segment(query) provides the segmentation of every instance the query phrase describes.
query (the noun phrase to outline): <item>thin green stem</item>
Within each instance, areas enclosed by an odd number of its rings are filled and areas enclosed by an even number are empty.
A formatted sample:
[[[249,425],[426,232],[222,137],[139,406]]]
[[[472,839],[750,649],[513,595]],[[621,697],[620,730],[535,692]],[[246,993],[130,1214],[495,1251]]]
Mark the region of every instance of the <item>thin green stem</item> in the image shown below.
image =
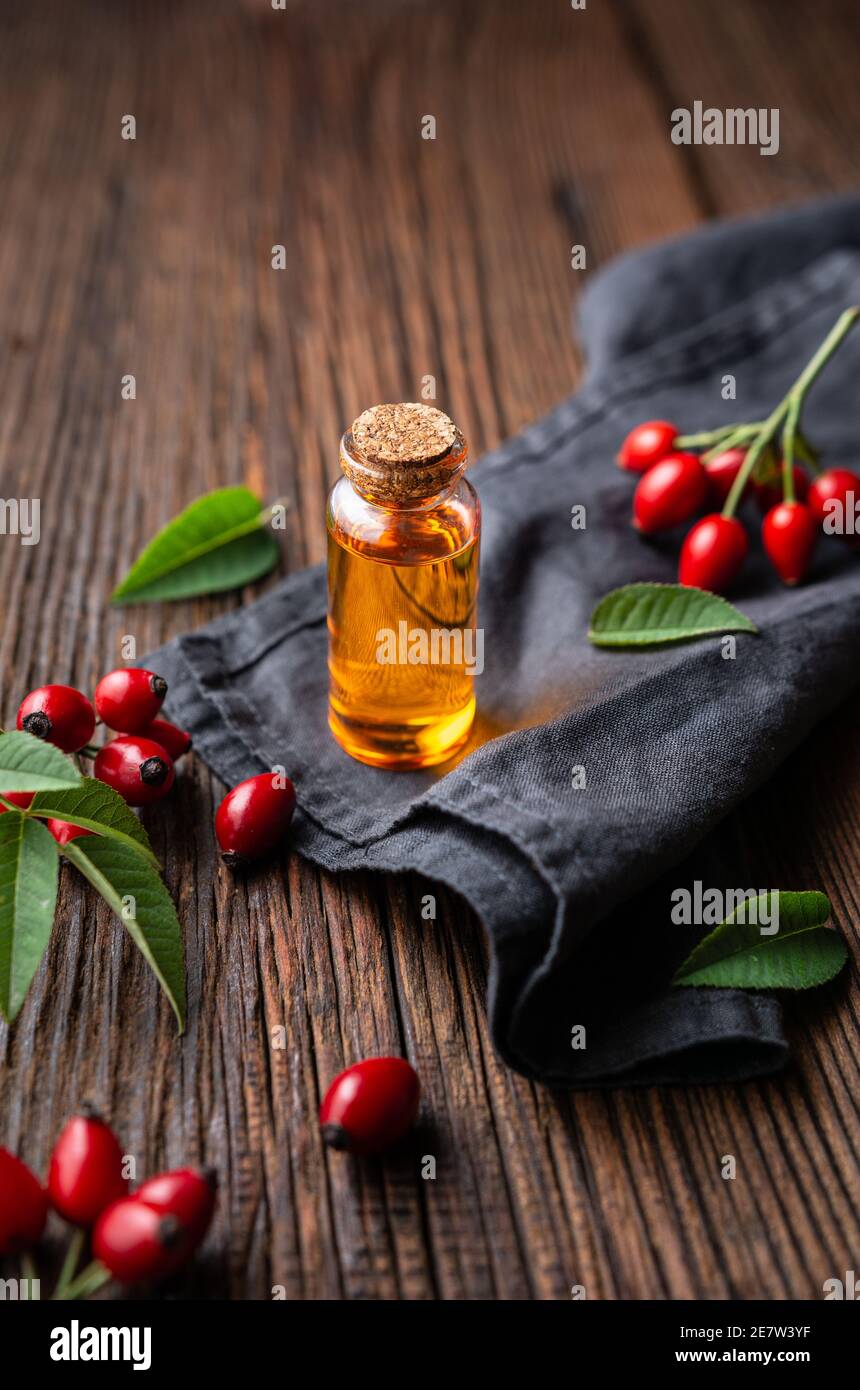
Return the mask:
[[[111,1277],[109,1270],[98,1261],[93,1261],[60,1293],[55,1292],[54,1298],[63,1301],[77,1300],[86,1298],[103,1286]]]
[[[730,490],[722,511],[723,518],[731,519],[738,504],[749,479],[758,461],[765,449],[773,440],[788,410],[787,397],[775,409],[762,426],[760,432],[751,446]]]
[[[55,1299],[63,1299],[67,1288],[73,1281],[83,1248],[84,1240],[84,1231],[78,1228],[72,1236],[68,1246],[53,1297]]]
[[[801,401],[799,397],[792,396],[782,437],[783,458],[782,467],[783,498],[786,503],[795,503],[794,471],[795,443],[801,408]]]

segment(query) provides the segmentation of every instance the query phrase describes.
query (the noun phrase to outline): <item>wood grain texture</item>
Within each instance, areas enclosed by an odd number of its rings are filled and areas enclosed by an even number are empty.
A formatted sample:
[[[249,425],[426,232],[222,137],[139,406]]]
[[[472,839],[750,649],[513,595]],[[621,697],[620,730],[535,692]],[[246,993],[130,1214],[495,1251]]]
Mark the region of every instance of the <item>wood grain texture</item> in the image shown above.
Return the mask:
[[[372,401],[416,398],[426,374],[479,453],[540,414],[573,388],[582,369],[569,318],[581,281],[570,268],[570,244],[586,245],[590,273],[618,251],[701,221],[853,186],[860,122],[856,75],[860,18],[852,1],[794,2],[616,0],[573,11],[563,0],[368,4],[184,0],[170,4],[5,0],[0,22],[0,495],[41,498],[42,543],[0,542],[0,698],[8,722],[25,690],[48,679],[92,687],[130,632],[142,653],[253,595],[111,611],[104,600],[145,539],[204,489],[237,482],[292,499],[283,566],[295,570],[324,556],[323,506],[342,425]],[[217,1166],[223,1198],[202,1259],[170,1291],[181,1296],[326,1298],[563,1299],[580,1283],[592,1298],[819,1297],[823,1280],[857,1267],[860,1044],[857,973],[788,1006],[795,1062],[779,1079],[745,1086],[554,1095],[507,1071],[491,1049],[485,1016],[486,956],[479,926],[455,897],[438,889],[438,922],[421,921],[421,880],[322,874],[293,856],[237,885],[215,860],[210,819],[222,789],[193,758],[169,803],[145,817],[185,927],[191,1015],[181,1042],[150,976],[106,909],[65,870],[54,941],[16,1026],[0,1030],[0,1140],[41,1168],[67,1112],[86,1096],[110,1114],[141,1175],[188,1160]],[[687,877],[828,891],[857,965],[860,906],[860,745],[856,703],[833,720],[689,862]],[[358,1056],[391,1050],[411,1057],[424,1082],[421,1128],[401,1154],[370,1164],[323,1152],[314,1114],[329,1078]],[[781,105],[781,152],[773,159],[743,148],[678,149],[668,140],[670,110],[698,98],[716,105]],[[436,1182],[417,1176],[423,1154],[437,1157]],[[719,1177],[722,1154],[738,1158],[735,1182]],[[423,115],[437,117],[437,140],[420,140]],[[136,116],[137,140],[120,139],[122,115]],[[124,374],[136,375],[137,400],[120,399]],[[271,247],[286,246],[286,271],[271,270]]]

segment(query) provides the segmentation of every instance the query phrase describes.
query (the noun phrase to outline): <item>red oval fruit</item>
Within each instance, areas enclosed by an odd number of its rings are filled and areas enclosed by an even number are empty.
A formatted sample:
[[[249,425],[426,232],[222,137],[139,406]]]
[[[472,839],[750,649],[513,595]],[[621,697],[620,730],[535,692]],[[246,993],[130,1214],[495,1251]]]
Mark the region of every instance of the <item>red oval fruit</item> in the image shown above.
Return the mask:
[[[676,426],[666,421],[656,420],[641,423],[628,434],[622,444],[618,456],[619,466],[630,471],[643,472],[671,452],[675,438],[678,432]]]
[[[717,593],[724,593],[742,566],[749,546],[746,530],[736,518],[725,518],[717,512],[703,518],[693,526],[683,542],[679,563],[679,583]]]
[[[723,506],[746,457],[746,451],[739,448],[730,448],[703,463],[707,475],[710,500],[718,507]]]
[[[58,844],[62,845],[67,844],[77,838],[94,834],[90,830],[59,820],[52,818],[46,821],[48,830]]]
[[[780,503],[769,511],[762,524],[762,539],[765,550],[779,576],[786,584],[793,585],[799,583],[807,572],[818,535],[818,529],[815,518],[810,508],[802,503]]]
[[[141,731],[156,718],[167,692],[167,683],[162,677],[152,672],[136,668],[122,668],[106,674],[98,683],[95,693],[95,704],[98,715],[110,729],[126,733],[136,733]]]
[[[780,471],[773,478],[766,482],[753,482],[753,492],[762,514],[766,514],[770,510],[781,503],[783,499],[783,485]],[[799,465],[794,465],[793,472],[795,499],[799,502],[804,502],[808,496],[809,482],[807,474]],[[777,461],[776,468],[781,470],[781,464]]]
[[[154,720],[139,731],[138,737],[150,739],[164,748],[174,762],[192,748],[192,739],[190,734],[166,720],[159,718]]]
[[[93,1232],[92,1253],[121,1284],[128,1285],[159,1280],[174,1272],[191,1255],[190,1245],[178,1220],[172,1215],[165,1215],[133,1195],[118,1199],[99,1216]]]
[[[134,1195],[137,1200],[146,1204],[163,1216],[173,1216],[179,1221],[192,1251],[202,1242],[210,1225],[216,1201],[217,1179],[214,1170],[201,1171],[191,1168],[182,1168],[157,1175],[146,1180]]]
[[[48,1210],[48,1198],[46,1192],[30,1169],[19,1159],[5,1148],[0,1147],[0,1255],[14,1254],[33,1246],[41,1238],[46,1222]]]
[[[707,496],[708,484],[707,474],[698,457],[690,453],[672,454],[653,465],[637,484],[633,502],[633,521],[636,528],[647,534],[671,528],[688,519],[702,506]]]
[[[48,1177],[48,1193],[52,1206],[67,1222],[86,1227],[90,1226],[105,1208],[127,1192],[128,1182],[122,1173],[123,1157],[119,1143],[112,1131],[98,1115],[88,1109],[69,1120],[59,1137],[52,1152]]]
[[[2,792],[3,799],[22,809],[27,809],[31,804],[36,792]],[[4,806],[0,806],[0,815],[8,809]]]
[[[151,740],[125,735],[112,740],[100,750],[94,762],[94,776],[113,788],[132,806],[144,806],[160,800],[172,787],[174,780],[174,770],[172,761],[164,748]]]
[[[829,469],[818,476],[810,485],[806,501],[818,525],[827,534],[836,534],[842,536],[852,545],[860,544],[860,517],[857,512],[860,505],[860,476],[849,469]]]
[[[320,1109],[320,1120],[324,1140],[329,1146],[363,1156],[377,1153],[392,1145],[404,1136],[414,1122],[418,1110],[420,1091],[418,1076],[408,1062],[398,1057],[369,1058],[350,1067],[338,1075],[329,1087]]]
[[[53,744],[65,752],[77,751],[89,742],[95,728],[95,716],[91,702],[79,691],[67,685],[46,685],[29,693],[20,706],[17,717],[17,728]]]
[[[287,831],[295,808],[295,790],[291,780],[279,774],[265,773],[250,778],[238,784],[224,797],[216,813],[215,829],[224,862],[233,869],[258,858],[269,852]]]

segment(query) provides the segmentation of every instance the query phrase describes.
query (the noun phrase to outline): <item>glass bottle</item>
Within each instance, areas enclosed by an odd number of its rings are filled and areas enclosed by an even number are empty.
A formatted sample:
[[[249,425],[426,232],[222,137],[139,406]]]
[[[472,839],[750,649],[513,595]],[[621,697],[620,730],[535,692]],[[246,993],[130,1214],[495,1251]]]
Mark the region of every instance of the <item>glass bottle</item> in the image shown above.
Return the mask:
[[[374,406],[357,418],[340,443],[341,476],[330,493],[327,510],[328,552],[329,726],[344,750],[361,761],[389,769],[429,766],[449,759],[467,740],[475,712],[474,677],[483,668],[483,644],[477,621],[480,503],[466,477],[467,445],[461,433],[444,413],[423,403]]]

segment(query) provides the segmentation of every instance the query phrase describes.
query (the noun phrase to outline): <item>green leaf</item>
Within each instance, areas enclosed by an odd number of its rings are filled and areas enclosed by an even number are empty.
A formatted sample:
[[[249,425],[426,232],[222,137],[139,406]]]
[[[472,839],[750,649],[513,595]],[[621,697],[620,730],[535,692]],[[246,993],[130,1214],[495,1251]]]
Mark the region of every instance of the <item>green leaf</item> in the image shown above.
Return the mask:
[[[152,850],[146,830],[119,794],[104,783],[94,778],[85,777],[79,787],[61,791],[41,792],[36,795],[29,809],[32,815],[54,818],[79,826],[122,843],[144,857],[155,869],[160,867]]]
[[[176,1015],[181,1033],[184,1029],[185,1003],[184,956],[181,929],[171,897],[158,874],[144,860],[138,851],[111,839],[95,837],[76,840],[62,847],[61,851],[92,884],[120,919],[156,976]]]
[[[592,615],[588,636],[593,644],[602,647],[640,646],[687,640],[715,632],[744,631],[754,633],[758,630],[753,623],[724,599],[707,591],[679,584],[637,583],[614,590],[601,599]]]
[[[57,847],[45,826],[17,812],[5,812],[0,818],[0,1012],[10,1023],[18,1012],[50,938],[57,895],[58,865]]]
[[[81,774],[70,760],[56,747],[24,731],[11,731],[0,735],[0,792],[54,790],[79,786],[82,780]]]
[[[274,567],[279,557],[279,547],[265,519],[261,501],[245,487],[230,487],[216,490],[196,500],[161,530],[146,547],[110,598],[115,603],[177,599],[234,589],[261,577]]]
[[[673,978],[673,985],[758,989],[806,989],[822,984],[834,976],[847,960],[848,952],[842,937],[835,931],[824,926],[830,915],[830,903],[824,894],[817,892],[781,892],[762,894],[744,901],[696,947]],[[778,923],[777,933],[762,935],[762,925],[767,930]]]

